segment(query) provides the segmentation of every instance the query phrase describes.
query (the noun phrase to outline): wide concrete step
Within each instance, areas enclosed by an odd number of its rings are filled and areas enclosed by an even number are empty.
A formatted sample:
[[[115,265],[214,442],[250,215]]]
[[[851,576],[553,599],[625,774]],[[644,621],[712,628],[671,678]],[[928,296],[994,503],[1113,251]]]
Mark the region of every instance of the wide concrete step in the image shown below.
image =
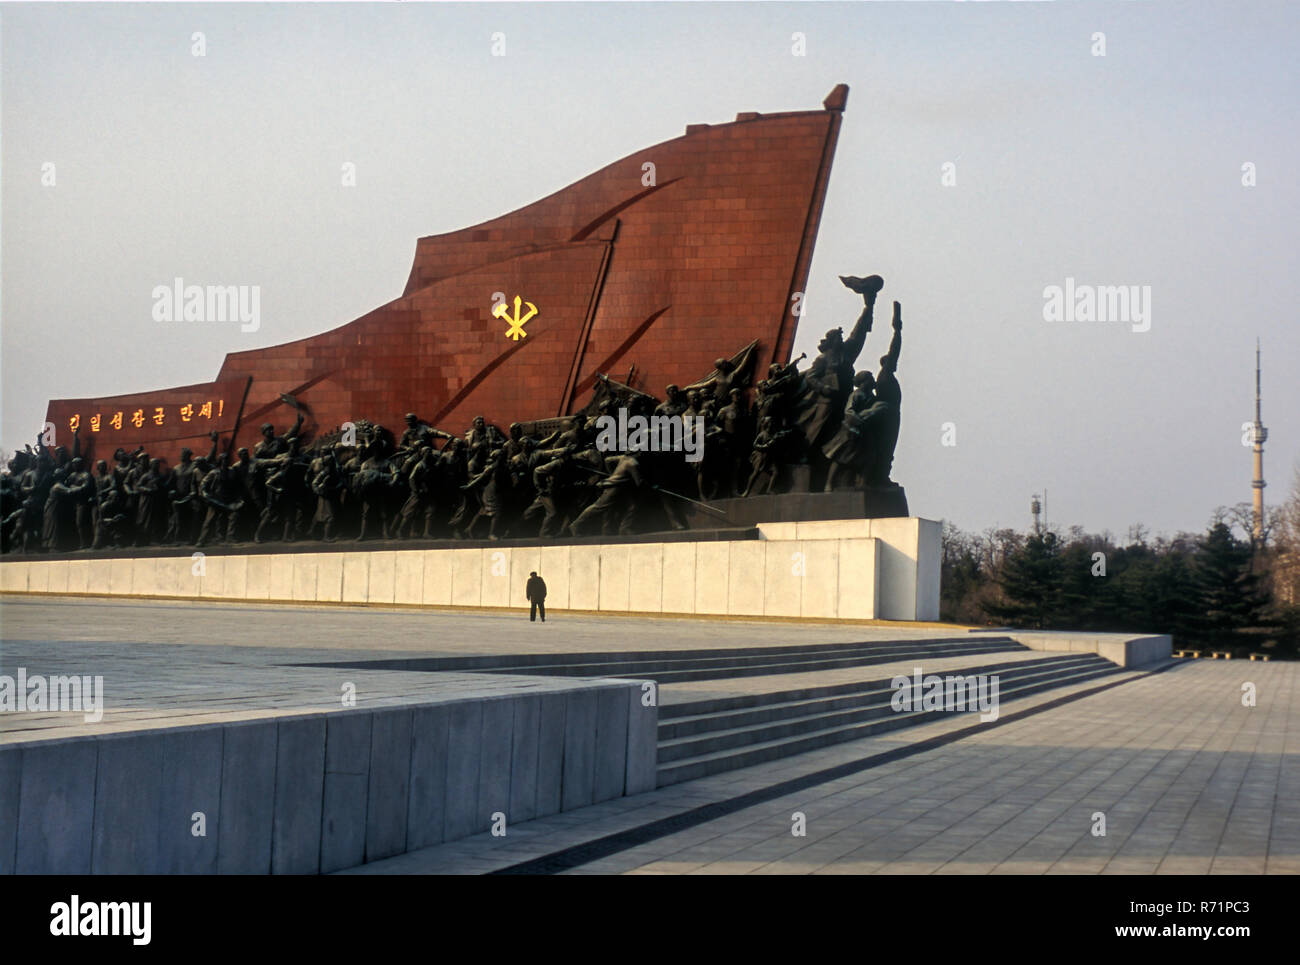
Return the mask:
[[[666,683],[820,671],[913,659],[930,659],[991,653],[1024,652],[1026,648],[1007,637],[968,637],[964,637],[728,650],[699,650],[620,653],[506,655],[483,658],[396,658],[307,665],[340,668],[434,672],[470,672],[587,677],[643,677]]]
[[[867,706],[883,696],[888,704],[894,693],[891,677],[799,690],[747,695],[736,698],[721,698],[661,706],[658,732],[661,743],[700,734]],[[974,665],[959,668],[930,670],[926,673],[999,675],[1000,681],[1031,675],[1062,672],[1096,665],[1096,657],[1084,654],[1070,654],[1038,660]]]
[[[615,665],[568,665],[530,669],[529,673],[581,677],[604,676],[651,678],[662,684],[812,672],[895,662],[911,659],[929,659],[1005,652],[1017,648],[1002,646],[988,647],[965,644],[945,644],[931,647],[914,647],[905,651],[865,648],[832,657],[800,657],[793,655],[772,659],[755,659],[706,662],[696,666],[674,666],[658,663]]]
[[[510,667],[574,663],[615,663],[628,660],[671,661],[681,659],[747,657],[771,655],[833,653],[869,646],[904,649],[916,644],[961,643],[976,639],[988,639],[1019,646],[1006,634],[963,635],[856,641],[824,644],[797,644],[766,646],[629,651],[592,651],[501,654],[454,657],[385,658],[357,662],[378,669],[406,669],[405,664],[418,663],[423,670],[485,671]]]
[[[660,745],[660,763],[657,769],[657,786],[663,786],[782,758],[843,742],[862,738],[931,721],[951,712],[945,711],[914,711],[894,713],[891,708],[887,713],[860,720],[845,722],[829,714],[821,726],[782,736],[764,736],[761,728],[750,731],[754,741],[737,746],[705,751],[686,758],[666,759],[664,745]],[[1031,677],[1013,679],[1004,688],[1000,680],[999,704],[1055,688],[1086,682],[1117,673],[1121,669],[1100,657],[1087,664]]]
[[[659,728],[659,764],[701,756],[718,751],[785,738],[897,713],[892,706],[895,690],[884,680],[884,686],[864,693],[854,705],[838,708],[830,707],[819,701],[799,702],[788,708],[790,712],[773,720],[746,722],[734,719],[732,714],[714,715],[715,726],[698,733],[672,738],[666,736],[664,727]],[[1039,667],[1032,663],[1013,670],[999,672],[999,700],[1010,684],[1023,685],[1034,682],[1058,679],[1064,675],[1096,668],[1097,664],[1090,662],[1069,667]],[[985,672],[983,668],[967,668],[970,674]]]
[[[715,696],[692,701],[680,701],[660,708],[660,721],[690,716],[712,714],[765,706],[776,703],[854,693],[865,687],[869,688],[880,684],[884,677],[867,680],[766,692],[743,693],[730,696]],[[1095,661],[1097,655],[1085,653],[1035,654],[1022,648],[1021,652],[1029,659],[1022,658],[1001,663],[979,665],[986,667],[1016,667],[1031,663],[1044,666],[1047,660],[1060,665],[1080,661]],[[969,668],[961,666],[932,666],[925,672],[942,674],[963,672]]]

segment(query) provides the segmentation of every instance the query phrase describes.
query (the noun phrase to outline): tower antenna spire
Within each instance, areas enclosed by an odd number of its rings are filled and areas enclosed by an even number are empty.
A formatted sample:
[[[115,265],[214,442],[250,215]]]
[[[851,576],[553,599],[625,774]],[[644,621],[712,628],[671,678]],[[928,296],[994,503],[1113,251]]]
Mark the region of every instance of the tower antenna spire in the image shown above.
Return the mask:
[[[1254,474],[1252,485],[1252,507],[1253,536],[1256,542],[1262,540],[1264,527],[1263,504],[1263,491],[1266,485],[1263,476],[1263,445],[1269,433],[1262,423],[1261,406],[1261,353],[1260,342],[1257,336],[1256,359],[1256,367],[1255,418],[1253,426],[1253,452]]]
[[[1261,350],[1259,338],[1257,336],[1256,365],[1255,421],[1259,425],[1261,421]]]

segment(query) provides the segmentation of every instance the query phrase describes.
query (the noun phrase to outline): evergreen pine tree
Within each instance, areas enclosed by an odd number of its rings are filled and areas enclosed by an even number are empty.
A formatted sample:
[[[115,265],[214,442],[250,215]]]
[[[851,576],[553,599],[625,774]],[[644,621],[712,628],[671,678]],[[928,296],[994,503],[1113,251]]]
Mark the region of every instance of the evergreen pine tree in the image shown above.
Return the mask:
[[[1058,614],[1054,615],[1052,622],[1056,625],[1073,629],[1104,629],[1113,612],[1113,575],[1093,575],[1099,566],[1093,558],[1093,547],[1082,541],[1076,541],[1065,546],[1061,552],[1061,591]]]
[[[1060,612],[1063,587],[1063,565],[1059,545],[1055,533],[1032,534],[1022,547],[1007,556],[998,581],[1003,597],[1001,601],[984,603],[984,608],[990,616],[1013,625],[1029,628],[1046,628],[1055,625]]]
[[[1240,630],[1264,624],[1266,601],[1261,589],[1259,576],[1251,571],[1252,550],[1249,544],[1235,538],[1226,523],[1217,522],[1198,543],[1192,566],[1192,603],[1197,615],[1197,626],[1192,631],[1196,636],[1210,643],[1228,645],[1238,642]]]
[[[1157,552],[1145,547],[1133,548],[1124,549],[1120,564],[1114,618],[1107,629],[1126,632],[1171,633],[1178,644],[1190,643],[1194,634],[1189,635],[1197,626],[1197,611],[1190,601],[1195,593],[1189,555],[1177,547],[1166,547]]]

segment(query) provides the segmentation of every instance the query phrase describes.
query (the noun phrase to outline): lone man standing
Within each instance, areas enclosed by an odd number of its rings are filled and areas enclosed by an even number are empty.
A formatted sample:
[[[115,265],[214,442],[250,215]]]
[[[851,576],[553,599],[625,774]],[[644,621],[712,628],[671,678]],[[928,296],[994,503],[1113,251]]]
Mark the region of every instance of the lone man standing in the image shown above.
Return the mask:
[[[547,591],[546,583],[535,571],[531,573],[526,585],[526,597],[530,603],[530,622],[535,621],[540,610],[541,622],[545,622],[545,607],[544,603]]]

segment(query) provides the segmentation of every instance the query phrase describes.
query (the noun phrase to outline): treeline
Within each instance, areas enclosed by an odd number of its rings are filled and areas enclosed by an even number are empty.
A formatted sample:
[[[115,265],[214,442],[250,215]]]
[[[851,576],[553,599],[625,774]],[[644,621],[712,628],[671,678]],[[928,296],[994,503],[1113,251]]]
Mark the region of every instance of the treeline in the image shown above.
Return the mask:
[[[1267,513],[1263,538],[1253,538],[1249,504],[1216,510],[1205,533],[1152,537],[1142,526],[1132,527],[1124,541],[1072,527],[1066,534],[1053,530],[1026,534],[1007,529],[970,533],[944,521],[941,617],[952,622],[1022,628],[1171,633],[1176,646],[1231,651],[1236,657],[1255,652],[1290,659],[1300,658],[1300,476],[1299,472],[1288,502]]]

